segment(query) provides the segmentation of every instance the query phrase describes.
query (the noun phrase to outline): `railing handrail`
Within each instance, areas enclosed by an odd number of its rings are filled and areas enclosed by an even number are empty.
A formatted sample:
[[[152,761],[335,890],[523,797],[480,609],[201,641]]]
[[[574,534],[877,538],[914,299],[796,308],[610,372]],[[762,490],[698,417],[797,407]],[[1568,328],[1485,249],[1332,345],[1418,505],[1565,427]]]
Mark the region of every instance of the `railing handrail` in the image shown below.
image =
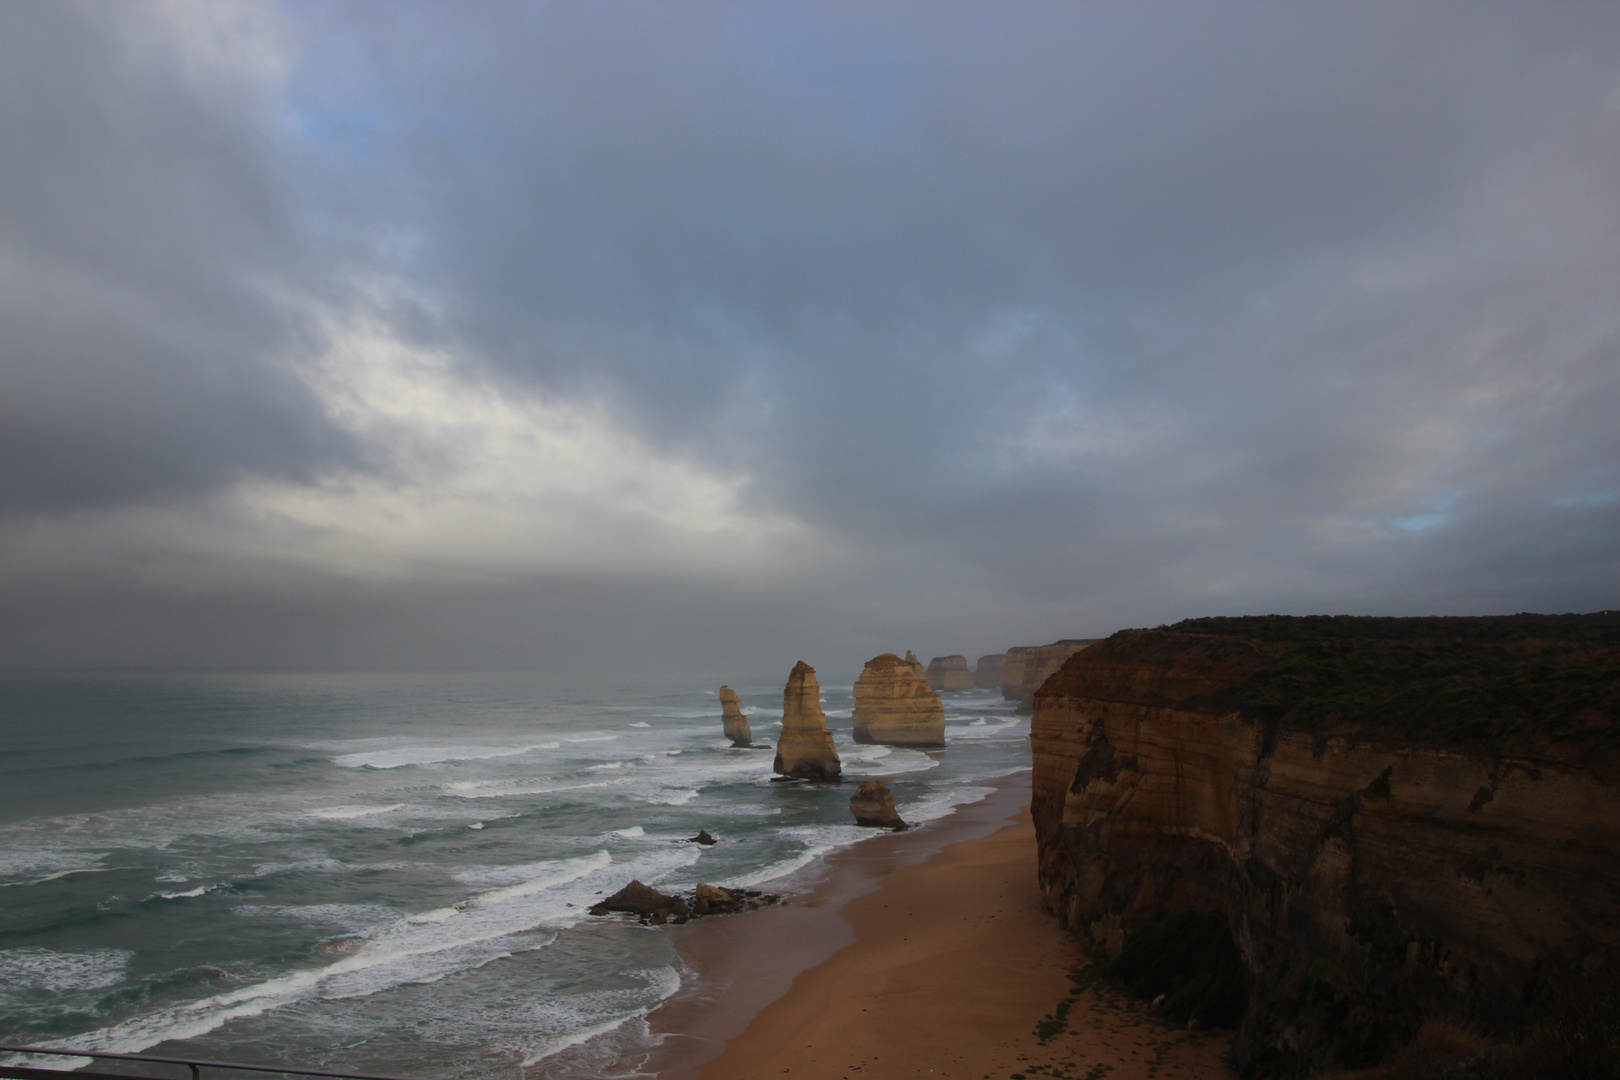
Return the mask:
[[[191,1067],[195,1076],[195,1070],[202,1067],[264,1072],[328,1078],[339,1080],[410,1080],[405,1078],[354,1073],[334,1072],[274,1066],[255,1065],[131,1054],[18,1046],[0,1045],[0,1052],[82,1057],[183,1065]],[[72,1075],[64,1069],[63,1075]]]

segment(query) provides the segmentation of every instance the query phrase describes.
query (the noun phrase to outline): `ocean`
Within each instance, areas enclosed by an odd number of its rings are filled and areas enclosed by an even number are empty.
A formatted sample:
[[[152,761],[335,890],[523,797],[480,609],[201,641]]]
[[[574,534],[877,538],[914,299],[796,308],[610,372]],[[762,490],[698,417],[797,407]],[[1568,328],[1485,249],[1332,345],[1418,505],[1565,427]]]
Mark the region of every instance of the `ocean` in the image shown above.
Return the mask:
[[[995,691],[946,692],[947,747],[939,752],[854,744],[851,738],[852,685],[824,672],[823,703],[844,765],[845,784],[771,783],[771,751],[732,749],[722,735],[716,681],[692,676],[392,675],[120,675],[0,677],[0,1042],[418,1077],[551,1078],[626,1075],[650,1041],[644,1015],[691,978],[664,929],[587,915],[588,906],[634,879],[671,891],[704,882],[793,893],[826,853],[882,833],[854,826],[847,804],[855,780],[885,780],[907,821],[927,822],[988,794],[987,783],[1029,766],[1028,726]],[[778,675],[731,679],[759,742],[775,744],[787,667]],[[711,848],[683,842],[703,828],[719,840]],[[68,1068],[87,1059],[39,1059],[37,1064]]]

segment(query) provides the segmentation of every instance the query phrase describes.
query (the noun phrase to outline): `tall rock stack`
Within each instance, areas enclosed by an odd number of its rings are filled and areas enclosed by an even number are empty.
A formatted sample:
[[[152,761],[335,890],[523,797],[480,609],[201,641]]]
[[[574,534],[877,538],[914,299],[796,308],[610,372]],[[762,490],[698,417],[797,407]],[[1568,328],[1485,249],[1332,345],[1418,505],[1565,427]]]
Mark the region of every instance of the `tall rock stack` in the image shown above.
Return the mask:
[[[733,747],[746,748],[752,745],[751,729],[746,717],[741,709],[739,699],[735,691],[724,685],[719,688],[719,699],[722,709],[722,718],[724,734],[732,743]]]
[[[1002,666],[1001,685],[1003,699],[1018,702],[1022,696],[1023,675],[1027,656],[1032,647],[1020,647],[1012,647],[1005,653]]]
[[[905,663],[915,669],[918,675],[926,679],[926,674],[923,666],[912,650],[908,650],[905,656]]]
[[[1002,681],[1002,671],[1005,654],[987,654],[980,657],[974,670],[974,687],[984,689],[999,689]]]
[[[932,658],[926,670],[926,677],[930,686],[937,690],[952,690],[971,689],[973,685],[973,676],[968,667],[966,658],[962,654]]]
[[[868,661],[854,686],[855,707],[853,714],[855,741],[862,743],[877,743],[905,746],[944,746],[944,711],[939,696],[929,684],[919,665],[907,663],[894,653],[884,653]]]
[[[800,660],[792,670],[784,690],[782,731],[774,763],[774,772],[784,776],[808,779],[822,779],[839,777],[841,765],[820,704],[820,690],[814,669]]]
[[[1048,645],[1029,648],[1026,653],[1016,711],[1020,713],[1032,713],[1034,694],[1050,676],[1056,673],[1072,655],[1096,643],[1097,639],[1065,639]]]

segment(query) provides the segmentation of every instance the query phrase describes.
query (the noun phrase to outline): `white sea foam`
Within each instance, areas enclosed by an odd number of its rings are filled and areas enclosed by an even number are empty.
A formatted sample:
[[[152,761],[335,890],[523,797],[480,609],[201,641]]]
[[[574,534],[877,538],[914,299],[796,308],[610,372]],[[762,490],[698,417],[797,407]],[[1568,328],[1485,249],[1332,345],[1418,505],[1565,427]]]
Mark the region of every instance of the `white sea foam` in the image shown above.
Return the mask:
[[[383,928],[355,952],[320,968],[302,970],[127,1020],[73,1038],[74,1048],[135,1053],[167,1040],[197,1038],[231,1021],[255,1016],[317,995],[326,1000],[368,996],[406,982],[425,983],[551,943],[558,927],[580,919],[598,881],[604,886],[630,875],[651,883],[697,858],[697,852],[687,849],[658,852],[626,862],[611,878],[600,875],[615,863],[606,851],[550,863],[532,878],[476,895],[461,904],[409,916]]]
[[[559,793],[611,786],[628,782],[628,778],[616,778],[608,780],[569,785],[547,784],[511,784],[501,781],[498,786],[478,786],[448,792],[458,798],[474,799]]]
[[[229,887],[227,882],[201,885],[189,890],[173,892],[158,892],[155,897],[167,900],[174,900],[198,897],[217,890]]]
[[[611,734],[571,737],[566,737],[561,741],[569,743],[585,743],[617,740],[620,736]]]
[[[636,825],[624,829],[614,830],[614,835],[631,839],[641,837],[645,835],[644,828],[640,825]]]
[[[73,991],[101,989],[115,985],[123,979],[125,970],[134,953],[126,950],[106,948],[77,952],[60,952],[33,946],[0,950],[0,998],[9,990],[40,989],[59,993]]]
[[[346,768],[359,768],[388,769],[445,762],[482,760],[523,755],[536,750],[558,748],[558,742],[544,742],[519,745],[495,746],[479,744],[403,746],[341,755],[332,759],[333,764]]]
[[[523,1058],[522,1067],[529,1068],[550,1057],[616,1030],[627,1022],[643,1017],[653,1005],[667,999],[679,990],[682,981],[679,974],[672,966],[659,969],[626,973],[645,977],[650,985],[640,997],[653,999],[635,1008],[625,1010],[622,992],[612,991],[583,995],[567,1004],[575,1016],[599,1001],[610,1009],[618,1005],[617,1014],[599,1022],[544,1041]]]
[[[396,803],[385,806],[340,806],[305,811],[307,816],[332,820],[347,820],[394,812],[404,808],[404,804]]]
[[[629,723],[627,726],[633,728],[650,728],[651,726],[649,723],[640,721]]]

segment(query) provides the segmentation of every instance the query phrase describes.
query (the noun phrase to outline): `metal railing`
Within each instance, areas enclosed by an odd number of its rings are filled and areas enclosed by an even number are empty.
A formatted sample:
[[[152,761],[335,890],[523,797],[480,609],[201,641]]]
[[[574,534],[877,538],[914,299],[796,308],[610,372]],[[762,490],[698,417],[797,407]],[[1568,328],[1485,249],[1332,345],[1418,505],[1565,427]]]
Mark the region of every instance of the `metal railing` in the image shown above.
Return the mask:
[[[335,1080],[408,1080],[403,1078],[354,1073],[323,1071],[274,1066],[255,1065],[130,1054],[0,1045],[0,1053],[34,1054],[141,1062],[146,1063],[183,1065],[189,1068],[192,1080],[201,1080],[201,1069],[208,1068],[283,1074],[297,1076],[331,1078]],[[65,1077],[83,1078],[87,1080],[165,1080],[160,1077],[143,1076],[139,1074],[98,1072],[85,1070],[60,1070],[0,1063],[0,1077],[16,1080],[61,1080]]]

